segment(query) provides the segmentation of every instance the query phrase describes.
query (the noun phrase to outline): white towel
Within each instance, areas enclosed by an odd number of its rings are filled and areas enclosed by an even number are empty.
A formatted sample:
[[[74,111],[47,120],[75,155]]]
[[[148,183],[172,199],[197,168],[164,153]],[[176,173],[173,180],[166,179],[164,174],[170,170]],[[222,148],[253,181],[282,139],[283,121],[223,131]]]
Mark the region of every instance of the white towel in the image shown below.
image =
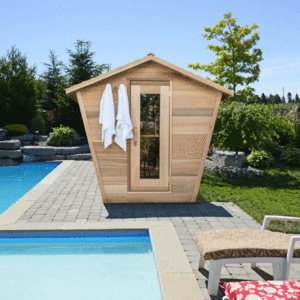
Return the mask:
[[[132,129],[132,125],[129,112],[129,105],[128,98],[125,85],[121,84],[118,91],[119,100],[118,103],[118,112],[117,116],[118,124],[117,122],[115,141],[126,153],[126,139],[130,139],[133,138]]]
[[[113,97],[111,85],[107,84],[101,100],[100,109],[99,123],[102,124],[102,143],[104,140],[104,147],[107,148],[112,142],[112,135],[116,133],[115,128],[115,114]]]

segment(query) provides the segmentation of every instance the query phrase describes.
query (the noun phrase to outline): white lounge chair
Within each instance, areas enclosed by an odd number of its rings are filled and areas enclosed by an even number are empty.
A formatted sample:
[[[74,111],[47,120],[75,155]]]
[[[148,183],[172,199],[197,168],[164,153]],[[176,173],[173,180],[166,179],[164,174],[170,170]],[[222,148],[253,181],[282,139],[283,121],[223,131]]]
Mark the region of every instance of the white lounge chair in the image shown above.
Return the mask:
[[[300,241],[300,235],[293,235],[280,232],[273,232],[267,229],[271,220],[300,221],[300,218],[283,216],[265,215],[261,230],[234,229],[214,230],[195,233],[195,241],[200,253],[199,269],[204,267],[205,260],[211,260],[209,269],[208,288],[208,293],[213,296],[217,296],[222,266],[226,264],[243,263],[251,263],[251,268],[255,268],[255,263],[271,263],[273,268],[273,274],[274,280],[287,280],[289,273],[291,263],[300,263],[300,242],[295,246],[295,241]]]

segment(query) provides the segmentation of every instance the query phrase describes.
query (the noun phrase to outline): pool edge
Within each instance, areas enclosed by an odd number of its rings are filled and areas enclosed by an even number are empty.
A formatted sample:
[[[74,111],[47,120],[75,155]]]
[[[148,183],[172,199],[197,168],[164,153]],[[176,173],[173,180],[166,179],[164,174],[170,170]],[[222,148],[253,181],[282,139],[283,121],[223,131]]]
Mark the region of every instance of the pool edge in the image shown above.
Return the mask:
[[[28,208],[48,189],[57,178],[59,178],[62,173],[71,165],[74,160],[68,160],[64,161],[53,170],[22,197],[4,212],[0,216],[0,228],[4,225],[11,224],[17,221]]]
[[[128,221],[126,222],[103,222],[81,223],[41,223],[11,224],[0,227],[0,233],[18,232],[49,231],[54,231],[61,232],[71,230],[75,231],[86,230],[96,230],[100,231],[132,229],[145,229],[149,230],[152,246],[159,278],[162,294],[164,300],[178,300],[191,299],[204,300],[203,296],[192,269],[171,221]]]

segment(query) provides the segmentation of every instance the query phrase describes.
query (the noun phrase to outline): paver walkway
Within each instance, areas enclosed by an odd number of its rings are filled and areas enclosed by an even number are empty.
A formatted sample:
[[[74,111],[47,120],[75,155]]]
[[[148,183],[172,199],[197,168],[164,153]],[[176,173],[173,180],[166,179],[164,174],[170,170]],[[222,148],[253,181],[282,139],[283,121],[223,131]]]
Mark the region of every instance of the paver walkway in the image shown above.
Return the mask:
[[[156,204],[103,204],[94,168],[92,161],[74,161],[68,168],[15,223],[20,224],[27,222],[84,222],[143,221],[156,221],[165,220],[172,221],[201,289],[203,295],[206,300],[220,300],[224,294],[219,290],[218,296],[212,297],[208,294],[207,285],[209,261],[205,263],[205,270],[198,271],[199,254],[194,241],[194,236],[197,231],[229,228],[248,229],[260,229],[261,225],[231,202],[227,203],[216,202],[208,203]],[[252,270],[249,264],[237,264],[227,265],[222,268],[221,281],[231,280],[273,280],[271,264],[263,264],[257,264],[258,268]],[[289,280],[300,280],[300,265],[293,265],[290,272]]]

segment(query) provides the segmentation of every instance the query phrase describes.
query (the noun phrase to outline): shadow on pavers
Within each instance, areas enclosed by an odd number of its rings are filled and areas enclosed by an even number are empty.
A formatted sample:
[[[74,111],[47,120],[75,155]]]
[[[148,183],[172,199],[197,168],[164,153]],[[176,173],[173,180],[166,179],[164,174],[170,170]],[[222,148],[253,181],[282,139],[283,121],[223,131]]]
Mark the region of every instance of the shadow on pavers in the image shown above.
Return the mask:
[[[108,213],[107,219],[122,219],[131,218],[170,217],[228,217],[233,217],[226,209],[221,206],[217,206],[211,203],[129,203],[123,204],[117,203],[113,204],[104,204],[105,207]]]

